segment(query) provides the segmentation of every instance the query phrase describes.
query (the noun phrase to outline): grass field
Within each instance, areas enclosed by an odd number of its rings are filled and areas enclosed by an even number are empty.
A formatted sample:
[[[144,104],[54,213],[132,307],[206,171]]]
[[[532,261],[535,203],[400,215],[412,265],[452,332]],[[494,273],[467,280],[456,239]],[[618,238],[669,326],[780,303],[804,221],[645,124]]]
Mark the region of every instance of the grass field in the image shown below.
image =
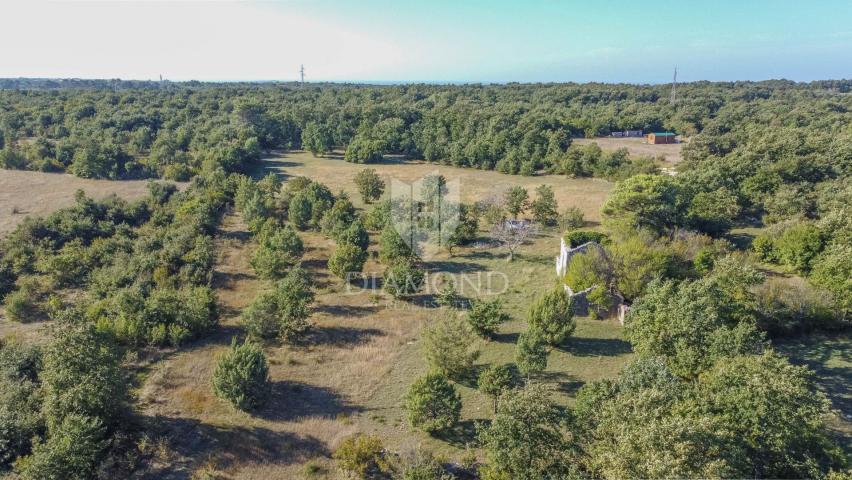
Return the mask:
[[[421,329],[445,313],[434,307],[428,290],[406,302],[394,302],[372,290],[352,287],[328,272],[326,262],[335,244],[318,233],[300,233],[307,249],[302,264],[318,287],[311,321],[314,325],[307,339],[297,345],[272,345],[267,347],[274,393],[270,405],[253,415],[237,412],[214,397],[209,383],[216,356],[226,348],[232,336],[242,335],[238,314],[264,286],[248,264],[254,245],[238,215],[228,214],[217,238],[218,261],[215,280],[223,316],[218,333],[157,363],[151,368],[139,393],[141,408],[153,440],[162,446],[160,456],[145,478],[187,478],[194,473],[215,473],[237,478],[300,478],[308,462],[319,472],[311,476],[337,478],[330,455],[343,438],[357,432],[377,433],[391,449],[402,449],[420,442],[451,459],[458,459],[474,436],[474,423],[490,419],[491,402],[477,391],[472,381],[458,385],[464,402],[463,420],[457,430],[437,439],[411,430],[406,423],[400,401],[412,379],[426,371],[418,339]],[[479,280],[486,283],[489,272],[496,277],[489,292],[499,292],[512,319],[492,342],[482,342],[478,369],[492,363],[512,363],[516,336],[526,328],[525,315],[532,298],[554,285],[553,259],[560,243],[555,232],[546,232],[522,248],[510,264],[503,253],[488,247],[459,249],[452,257],[443,252],[425,264],[431,276],[442,272],[471,279],[460,291],[465,297],[477,296],[472,287]],[[578,388],[588,381],[615,375],[631,354],[616,321],[581,319],[573,338],[551,353],[547,370],[539,379],[552,385],[559,403],[570,404]],[[611,184],[595,180],[573,180],[557,177],[519,177],[490,172],[440,167],[445,177],[461,176],[465,200],[471,201],[496,189],[519,183],[531,188],[543,182],[553,185],[561,206],[577,205],[593,220]],[[365,166],[349,164],[335,158],[314,158],[303,153],[269,160],[259,175],[272,170],[285,176],[304,175],[350,193],[358,206],[361,202],[351,184],[352,176]],[[373,166],[383,175],[410,181],[435,170],[436,166],[418,162],[391,162]],[[381,275],[383,268],[372,256],[363,270]],[[370,250],[376,252],[375,234]]]
[[[114,194],[130,201],[147,196],[147,180],[118,181],[85,179],[68,174],[38,172],[0,169],[0,238],[12,231],[27,215],[44,216],[56,210],[74,204],[74,193],[81,188],[88,196],[98,199]]]
[[[575,206],[584,211],[587,219],[594,222],[600,219],[600,207],[612,187],[612,183],[598,179],[570,179],[563,176],[551,175],[530,177],[507,175],[498,172],[445,166],[421,161],[409,161],[391,157],[378,164],[362,165],[345,162],[339,153],[317,158],[306,152],[280,153],[267,158],[257,170],[256,175],[272,172],[290,176],[305,176],[322,182],[329,186],[333,192],[346,191],[356,206],[363,207],[352,178],[364,168],[373,168],[388,181],[392,178],[409,183],[438,170],[447,180],[459,180],[462,201],[471,202],[480,199],[493,192],[499,192],[515,185],[520,185],[528,189],[533,197],[533,191],[538,185],[545,184],[552,186],[560,208]]]
[[[582,139],[574,139],[573,142],[578,145],[583,145],[592,143],[596,143],[604,150],[615,150],[621,148],[627,148],[629,152],[632,156],[646,156],[657,157],[661,155],[665,157],[664,165],[674,165],[678,163],[682,160],[681,151],[684,143],[659,145],[647,144],[644,138],[626,138],[598,137],[600,138]]]

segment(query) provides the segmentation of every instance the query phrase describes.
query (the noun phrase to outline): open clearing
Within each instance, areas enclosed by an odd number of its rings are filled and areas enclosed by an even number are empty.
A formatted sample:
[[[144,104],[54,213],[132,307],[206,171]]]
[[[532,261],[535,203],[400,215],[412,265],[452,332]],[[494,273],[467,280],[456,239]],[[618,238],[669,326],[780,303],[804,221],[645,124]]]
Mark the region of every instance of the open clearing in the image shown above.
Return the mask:
[[[602,150],[616,150],[620,148],[627,148],[628,152],[633,156],[649,156],[653,157],[664,156],[665,158],[664,164],[669,165],[673,165],[678,163],[682,160],[681,151],[684,143],[656,145],[646,143],[645,138],[627,138],[599,137],[597,138],[591,138],[573,139],[573,143],[580,145],[585,145],[593,143],[597,143]]]
[[[146,196],[148,192],[147,187],[148,180],[129,180],[121,181],[84,179],[68,174],[0,169],[0,238],[12,231],[27,215],[44,216],[58,209],[70,206],[74,203],[74,195],[77,190],[83,189],[88,196],[98,199],[115,194],[127,200],[134,200]]]
[[[429,288],[408,301],[395,301],[370,289],[347,284],[327,271],[327,261],[335,244],[317,232],[300,232],[307,249],[302,264],[315,284],[317,294],[311,319],[314,326],[306,340],[297,345],[270,345],[266,347],[274,393],[269,405],[252,415],[239,412],[213,397],[210,381],[216,356],[226,348],[233,336],[243,336],[238,314],[267,283],[257,279],[248,261],[255,246],[238,215],[228,213],[217,237],[218,260],[215,281],[222,317],[219,332],[153,365],[139,393],[141,409],[153,439],[162,445],[160,467],[147,472],[145,478],[188,478],[195,473],[219,474],[236,479],[300,478],[308,461],[316,471],[311,478],[337,477],[330,455],[343,438],[357,432],[378,434],[391,449],[404,449],[420,442],[451,460],[458,460],[475,436],[475,423],[491,417],[491,401],[476,390],[474,379],[456,384],[463,398],[462,423],[440,439],[410,430],[401,407],[402,397],[413,379],[427,371],[419,341],[420,330],[447,313],[434,306]],[[452,257],[444,253],[430,259],[425,265],[429,272],[427,283],[434,285],[434,276],[442,272],[470,281],[461,284],[460,293],[467,298],[499,293],[512,319],[491,342],[481,341],[477,370],[491,364],[512,362],[517,335],[526,329],[525,314],[532,299],[556,283],[552,262],[560,244],[556,232],[544,232],[533,242],[521,248],[511,264],[493,247],[459,248]],[[570,404],[578,388],[590,381],[615,375],[632,353],[615,320],[580,319],[573,337],[550,355],[548,368],[539,378],[552,386],[561,404]],[[531,188],[544,182],[553,185],[561,206],[576,205],[594,220],[611,184],[596,180],[573,180],[560,177],[524,177],[402,161],[369,166],[384,175],[410,182],[437,169],[448,178],[461,177],[464,200],[471,201],[497,189],[519,184]],[[349,193],[357,205],[361,204],[351,178],[365,166],[298,153],[269,160],[263,170],[280,173],[285,177],[303,175]],[[371,233],[370,257],[363,271],[381,276],[384,267],[375,261],[377,233]],[[493,278],[490,291],[486,291],[489,272]]]
[[[272,172],[282,174],[286,178],[290,176],[304,176],[324,183],[335,193],[342,190],[348,193],[355,206],[364,207],[353,180],[358,172],[366,168],[374,168],[387,182],[391,178],[406,182],[412,182],[437,171],[451,181],[456,179],[460,182],[462,201],[471,202],[483,198],[491,193],[502,191],[516,185],[526,187],[534,198],[534,188],[544,183],[552,186],[560,209],[573,205],[584,211],[587,220],[595,222],[600,220],[599,210],[612,186],[610,182],[599,179],[571,179],[563,176],[553,175],[532,176],[506,175],[499,172],[447,166],[421,161],[387,157],[384,162],[365,165],[345,162],[340,154],[333,154],[323,157],[316,157],[306,152],[279,153],[265,160],[256,173]]]

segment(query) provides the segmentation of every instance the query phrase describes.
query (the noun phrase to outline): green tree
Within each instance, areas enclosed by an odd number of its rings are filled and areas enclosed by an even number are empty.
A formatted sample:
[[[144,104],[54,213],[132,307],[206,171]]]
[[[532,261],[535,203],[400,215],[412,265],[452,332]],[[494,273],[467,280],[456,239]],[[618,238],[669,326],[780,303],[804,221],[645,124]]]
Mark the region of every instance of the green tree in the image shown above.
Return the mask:
[[[635,351],[641,355],[660,356],[666,358],[672,371],[685,378],[694,378],[722,357],[761,352],[764,345],[763,335],[756,329],[756,317],[749,302],[726,289],[723,280],[708,277],[698,281],[676,283],[672,281],[656,281],[649,285],[647,292],[634,303],[625,321],[625,332]]]
[[[128,383],[121,369],[121,354],[107,336],[97,331],[93,325],[70,319],[62,319],[50,344],[46,347],[44,355],[44,366],[40,376],[43,386],[44,401],[43,411],[49,432],[59,428],[67,416],[74,414],[99,420],[105,428],[113,429],[126,412],[128,394],[127,387]]]
[[[527,330],[519,335],[515,350],[515,361],[520,372],[528,377],[533,374],[541,373],[547,367],[548,353],[548,349],[547,344],[541,333],[534,329]]]
[[[530,328],[540,332],[544,341],[551,345],[558,345],[565,341],[573,332],[576,326],[576,322],[573,316],[573,309],[572,300],[561,286],[539,296],[530,307],[528,321]]]
[[[476,336],[470,326],[454,312],[449,312],[433,325],[425,330],[422,337],[424,356],[431,369],[439,372],[451,378],[460,378],[470,372],[474,361],[478,358],[479,354]]]
[[[512,215],[514,219],[515,219],[529,207],[529,194],[525,188],[518,186],[514,186],[507,191],[505,195],[505,205],[506,211]]]
[[[32,455],[23,459],[17,467],[24,479],[38,480],[42,479],[87,480],[97,477],[98,468],[104,457],[108,444],[105,427],[99,418],[69,412],[60,423],[53,427],[47,440],[34,444]]]
[[[357,134],[349,144],[346,149],[344,156],[345,161],[353,163],[365,164],[382,162],[384,152],[384,146],[381,141],[369,139]]]
[[[306,192],[300,191],[295,194],[290,200],[288,206],[288,220],[292,226],[299,230],[305,230],[310,225],[312,210],[312,206],[307,194]]]
[[[500,398],[497,414],[489,426],[480,432],[479,439],[488,455],[489,463],[488,468],[496,473],[512,479],[535,480],[545,478],[564,478],[569,471],[567,453],[568,447],[567,433],[562,427],[564,422],[559,410],[552,400],[550,392],[541,384],[531,384],[522,389],[504,391]]]
[[[543,225],[551,226],[556,224],[558,219],[558,205],[552,187],[548,185],[544,184],[536,188],[536,199],[531,202],[530,207],[535,221]]]
[[[569,206],[559,215],[558,222],[559,228],[564,231],[576,230],[582,228],[585,224],[584,214],[580,209],[574,206]]]
[[[476,333],[482,337],[489,338],[498,331],[500,324],[507,322],[510,318],[508,314],[502,309],[502,303],[500,299],[496,299],[492,301],[478,300],[474,301],[467,315],[468,322]]]
[[[325,212],[320,223],[321,230],[326,236],[336,239],[340,236],[356,221],[357,217],[355,209],[350,200],[346,197],[341,195],[334,202],[331,209]]]
[[[810,272],[813,262],[824,247],[824,235],[819,228],[810,223],[801,223],[785,230],[774,242],[775,251],[780,262],[798,271],[806,273]]]
[[[350,272],[361,272],[364,264],[367,258],[367,251],[358,246],[348,243],[341,243],[336,248],[328,260],[328,266],[329,270],[340,278],[347,279]]]
[[[458,422],[462,405],[460,396],[445,376],[439,373],[430,373],[416,380],[410,387],[404,399],[404,408],[407,413],[409,422],[412,427],[420,429],[430,434],[451,428]]]
[[[383,228],[379,241],[379,257],[382,263],[389,265],[394,263],[399,260],[411,258],[413,254],[410,247],[405,242],[393,226],[388,224]]]
[[[389,472],[390,466],[385,458],[385,449],[380,438],[374,436],[357,434],[344,439],[333,455],[340,469],[348,474],[363,478],[367,478],[373,475],[380,475]]]
[[[847,313],[852,309],[852,246],[837,243],[831,246],[816,259],[810,278],[815,284],[833,293],[840,308]]]
[[[719,235],[729,230],[740,213],[740,208],[736,196],[724,187],[711,192],[699,192],[692,199],[687,214],[691,225],[698,230],[713,235]]]
[[[616,184],[615,188],[609,195],[602,209],[604,224],[616,228],[646,229],[659,234],[683,224],[683,217],[685,210],[686,197],[681,188],[674,178],[667,175],[657,175],[641,174],[629,178]]]
[[[280,226],[272,225],[263,228],[259,237],[259,244],[251,259],[251,265],[261,277],[269,279],[281,278],[286,275],[288,269],[298,262],[304,251],[303,243],[294,229],[288,225]]]
[[[265,404],[270,394],[270,384],[268,367],[266,358],[260,346],[247,340],[241,344],[234,338],[228,351],[219,356],[212,378],[213,389],[216,396],[227,401],[237,408],[246,411],[258,408]]]
[[[841,451],[829,440],[825,423],[829,403],[824,394],[815,388],[810,371],[805,367],[792,365],[778,354],[768,352],[761,355],[741,356],[717,362],[713,368],[699,378],[696,395],[702,400],[698,409],[719,421],[723,429],[731,432],[733,445],[745,452],[748,468],[732,476],[743,477],[747,475],[757,478],[817,478],[830,467],[843,462]]]
[[[408,259],[401,259],[396,261],[385,270],[382,289],[396,298],[404,298],[414,294],[421,289],[424,281],[424,271]]]
[[[377,173],[375,169],[365,169],[358,172],[354,179],[355,185],[356,185],[364,203],[369,204],[381,198],[385,188],[385,183]]]
[[[321,156],[331,151],[333,146],[333,137],[331,131],[326,126],[313,122],[309,122],[302,131],[301,138],[302,148],[308,150],[315,156]]]
[[[512,365],[506,364],[504,365],[494,365],[484,370],[480,375],[477,382],[478,389],[484,394],[492,398],[495,413],[497,413],[498,404],[498,400],[501,394],[511,389],[515,382],[511,366]]]
[[[287,341],[292,341],[308,328],[307,319],[310,313],[309,306],[314,297],[305,271],[299,268],[293,268],[283,279],[277,282],[273,290],[259,293],[243,314],[242,320],[250,336],[263,340],[281,339]]]

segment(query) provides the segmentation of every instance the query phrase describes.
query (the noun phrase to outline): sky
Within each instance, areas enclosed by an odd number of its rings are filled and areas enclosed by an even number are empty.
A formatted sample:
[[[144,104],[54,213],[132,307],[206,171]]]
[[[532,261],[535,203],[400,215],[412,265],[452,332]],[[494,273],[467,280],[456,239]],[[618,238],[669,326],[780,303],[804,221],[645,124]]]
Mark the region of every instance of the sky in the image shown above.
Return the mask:
[[[694,1],[464,0],[285,0],[277,2],[153,2],[5,1],[0,4],[0,77],[31,77],[153,79],[221,81],[298,79],[300,65],[304,65],[306,81],[395,82],[602,82],[669,83],[676,65],[679,81],[789,79],[799,81],[852,77],[852,0],[735,0]]]

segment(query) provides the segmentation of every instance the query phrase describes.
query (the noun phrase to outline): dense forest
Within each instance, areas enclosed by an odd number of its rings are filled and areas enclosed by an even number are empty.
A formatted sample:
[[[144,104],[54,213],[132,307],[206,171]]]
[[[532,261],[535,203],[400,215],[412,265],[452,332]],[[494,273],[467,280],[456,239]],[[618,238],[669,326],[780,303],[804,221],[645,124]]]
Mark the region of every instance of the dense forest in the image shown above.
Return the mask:
[[[474,366],[478,341],[491,341],[509,317],[499,299],[462,299],[447,285],[433,296],[450,313],[432,322],[421,335],[427,374],[414,379],[402,401],[410,427],[437,438],[458,425],[462,404],[457,385],[470,384],[493,399],[493,417],[477,427],[475,445],[484,456],[450,468],[427,452],[408,459],[385,448],[378,436],[353,435],[329,455],[347,475],[365,478],[445,479],[450,478],[843,478],[849,456],[826,425],[830,405],[806,368],[793,365],[773,348],[774,339],[817,331],[830,335],[849,328],[852,300],[852,81],[696,83],[682,85],[677,105],[669,103],[666,86],[593,84],[368,86],[364,85],[220,84],[18,79],[0,81],[1,166],[96,178],[192,180],[184,192],[166,182],[151,181],[149,197],[132,203],[113,197],[98,202],[78,193],[75,205],[42,218],[28,218],[0,243],[0,298],[9,321],[52,321],[51,339],[45,347],[0,342],[0,466],[28,478],[106,478],[143,470],[144,458],[132,446],[143,427],[135,424],[129,385],[137,371],[127,364],[147,349],[179,348],[214,331],[219,319],[213,288],[214,236],[224,212],[238,212],[254,245],[250,266],[265,287],[239,315],[245,341],[233,343],[219,359],[211,383],[216,396],[240,410],[252,413],[270,401],[268,345],[295,344],[306,335],[316,288],[301,265],[307,233],[321,234],[335,246],[326,266],[341,282],[362,271],[370,255],[383,266],[382,292],[401,302],[422,291],[427,264],[393,227],[391,215],[403,207],[429,213],[442,198],[447,179],[439,175],[426,178],[422,204],[392,206],[381,177],[370,167],[354,178],[367,210],[358,211],[349,197],[307,177],[253,179],[245,175],[267,150],[307,149],[318,156],[341,150],[347,162],[380,164],[385,155],[528,176],[549,174],[605,178],[616,182],[601,210],[601,225],[592,231],[576,208],[556,203],[553,189],[542,184],[533,195],[520,185],[472,204],[452,205],[460,220],[442,244],[448,251],[481,240],[512,255],[540,231],[564,238],[572,247],[594,240],[601,248],[575,256],[560,282],[589,292],[592,312],[607,312],[615,295],[630,305],[623,333],[636,357],[617,376],[585,383],[570,408],[555,403],[541,380],[551,352],[568,343],[578,323],[563,285],[531,285],[526,329],[514,341],[514,364]],[[675,175],[661,174],[657,161],[571,142],[626,129],[674,131],[689,141]],[[773,281],[770,272],[783,272],[803,281],[793,286]],[[518,227],[507,219],[529,218]]]

